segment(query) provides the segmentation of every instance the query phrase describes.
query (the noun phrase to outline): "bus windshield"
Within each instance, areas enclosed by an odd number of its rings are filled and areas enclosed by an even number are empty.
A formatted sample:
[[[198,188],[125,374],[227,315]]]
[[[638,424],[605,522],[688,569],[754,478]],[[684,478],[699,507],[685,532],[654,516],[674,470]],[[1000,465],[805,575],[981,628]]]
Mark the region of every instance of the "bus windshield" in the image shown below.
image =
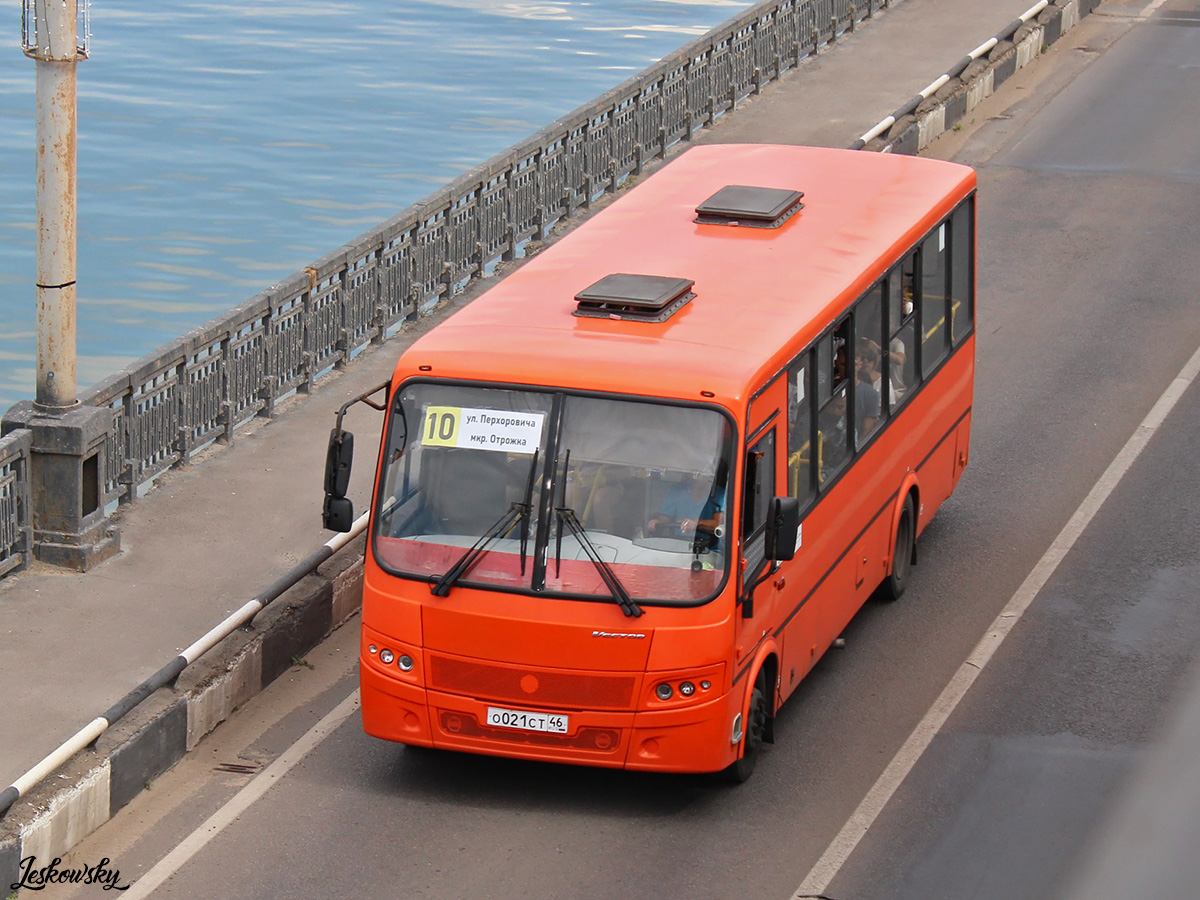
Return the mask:
[[[404,385],[393,404],[374,531],[375,555],[382,566],[393,574],[429,581],[439,595],[459,585],[650,603],[695,604],[711,598],[722,587],[730,553],[725,527],[733,427],[724,414],[710,408],[529,390],[418,382]]]

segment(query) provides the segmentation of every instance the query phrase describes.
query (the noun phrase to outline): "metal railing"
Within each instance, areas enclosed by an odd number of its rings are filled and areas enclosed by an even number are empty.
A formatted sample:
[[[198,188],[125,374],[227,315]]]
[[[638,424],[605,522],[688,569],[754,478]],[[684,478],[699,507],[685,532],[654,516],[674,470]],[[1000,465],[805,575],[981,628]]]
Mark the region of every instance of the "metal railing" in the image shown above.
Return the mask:
[[[317,378],[393,332],[501,261],[520,255],[525,242],[544,239],[557,222],[619,187],[628,176],[707,125],[827,43],[896,0],[763,0],[612,90],[467,173],[356,240],[80,394],[82,404],[115,410],[114,428],[106,438],[100,504],[131,503],[154,478],[214,441],[232,442],[238,429],[256,416],[272,416],[277,402],[292,393],[309,391]],[[26,527],[5,503],[0,510],[2,536]]]
[[[31,516],[29,490],[29,463],[31,448],[31,433],[26,430],[19,430],[0,438],[0,577],[26,565],[31,548]]]

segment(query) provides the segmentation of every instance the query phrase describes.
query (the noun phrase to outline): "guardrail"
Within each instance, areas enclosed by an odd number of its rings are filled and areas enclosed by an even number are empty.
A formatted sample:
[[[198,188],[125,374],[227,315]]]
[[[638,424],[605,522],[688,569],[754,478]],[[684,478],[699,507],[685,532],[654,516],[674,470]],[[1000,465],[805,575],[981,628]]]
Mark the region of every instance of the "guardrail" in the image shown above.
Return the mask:
[[[29,565],[31,552],[31,512],[29,490],[29,465],[32,441],[30,431],[20,430],[0,438],[0,577]]]
[[[325,562],[365,530],[369,520],[369,514],[363,514],[353,524],[349,531],[336,535],[212,629],[77,732],[9,786],[0,791],[0,820],[4,817],[15,802],[78,752],[95,743],[101,735],[159,689],[174,684],[185,669],[237,630],[250,625],[261,611]]]

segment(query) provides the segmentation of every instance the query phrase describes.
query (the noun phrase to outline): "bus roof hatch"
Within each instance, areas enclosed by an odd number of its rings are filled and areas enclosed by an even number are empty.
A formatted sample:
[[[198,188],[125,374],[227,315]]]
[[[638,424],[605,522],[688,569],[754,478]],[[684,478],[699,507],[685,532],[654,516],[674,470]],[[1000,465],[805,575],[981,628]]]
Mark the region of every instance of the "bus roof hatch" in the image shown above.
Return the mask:
[[[576,295],[577,307],[573,315],[584,317],[610,318],[649,322],[663,322],[696,296],[691,290],[694,281],[681,278],[633,274],[609,274]]]
[[[694,221],[698,223],[766,228],[778,228],[804,206],[800,199],[805,195],[801,191],[736,185],[729,185],[719,190],[696,208],[697,217]]]

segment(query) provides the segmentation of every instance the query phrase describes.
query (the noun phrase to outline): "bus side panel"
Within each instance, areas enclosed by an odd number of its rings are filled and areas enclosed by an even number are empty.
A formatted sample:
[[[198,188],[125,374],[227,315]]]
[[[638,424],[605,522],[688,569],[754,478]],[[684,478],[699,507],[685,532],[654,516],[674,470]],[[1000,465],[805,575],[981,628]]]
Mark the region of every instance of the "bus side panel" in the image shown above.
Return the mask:
[[[900,488],[910,471],[918,472],[921,507],[918,528],[922,530],[954,488],[962,468],[959,453],[968,440],[972,396],[973,346],[964,345],[879,436],[803,520],[801,544],[793,561],[780,566],[789,590],[780,607],[785,653],[780,671],[782,696],[786,697],[841,633],[886,576],[894,539],[893,521]]]
[[[865,467],[847,474],[827,498],[806,517],[802,527],[802,541],[795,560],[780,567],[789,589],[781,606],[785,619],[784,659],[781,668],[781,693],[786,697],[817,662],[883,578],[890,538],[890,517],[878,514],[882,502],[891,488],[885,482],[886,471],[877,466],[871,470]]]
[[[969,438],[970,413],[973,396],[973,339],[951,357],[914,403],[919,403],[929,395],[932,400],[923,416],[928,436],[920,460],[915,466],[920,479],[920,508],[918,518],[918,535],[927,526],[940,506],[952,493],[965,464],[965,453]],[[936,445],[930,446],[930,441],[937,441]]]
[[[969,452],[971,417],[969,413],[960,424],[957,431],[956,442],[956,453],[953,465],[952,482],[951,491],[957,487],[958,481],[964,471],[969,459]]]

